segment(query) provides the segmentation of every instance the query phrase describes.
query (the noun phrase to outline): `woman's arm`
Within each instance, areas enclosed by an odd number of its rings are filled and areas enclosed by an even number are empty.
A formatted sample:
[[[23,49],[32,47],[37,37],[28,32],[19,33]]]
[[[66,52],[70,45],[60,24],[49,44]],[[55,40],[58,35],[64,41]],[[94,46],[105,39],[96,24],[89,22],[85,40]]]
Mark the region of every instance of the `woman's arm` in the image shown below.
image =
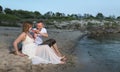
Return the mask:
[[[37,35],[38,34],[34,33],[34,39],[36,39]]]
[[[24,33],[21,33],[13,43],[13,45],[17,55],[23,56],[23,54],[18,51],[18,43],[25,39],[26,33],[22,32]]]

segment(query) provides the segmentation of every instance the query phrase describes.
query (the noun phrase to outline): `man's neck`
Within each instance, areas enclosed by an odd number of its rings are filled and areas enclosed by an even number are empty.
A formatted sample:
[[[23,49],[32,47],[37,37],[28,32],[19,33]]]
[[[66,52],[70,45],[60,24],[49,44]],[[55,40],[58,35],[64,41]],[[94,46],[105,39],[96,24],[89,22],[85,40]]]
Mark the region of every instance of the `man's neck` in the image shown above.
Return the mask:
[[[37,30],[41,31],[42,28],[40,29],[37,28]]]

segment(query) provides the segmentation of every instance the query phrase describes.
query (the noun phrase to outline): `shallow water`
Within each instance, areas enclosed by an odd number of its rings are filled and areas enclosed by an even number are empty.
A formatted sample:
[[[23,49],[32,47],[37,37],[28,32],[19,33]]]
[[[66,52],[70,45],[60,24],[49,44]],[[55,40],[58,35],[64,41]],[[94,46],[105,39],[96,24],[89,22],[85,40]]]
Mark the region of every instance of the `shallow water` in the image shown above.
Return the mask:
[[[79,41],[78,46],[77,45],[75,53],[78,58],[78,62],[80,66],[81,65],[83,66],[82,69],[78,70],[84,72],[120,72],[120,68],[119,70],[120,66],[120,34],[108,34],[110,35],[105,35],[97,38],[95,39],[90,39],[86,37],[85,37]]]

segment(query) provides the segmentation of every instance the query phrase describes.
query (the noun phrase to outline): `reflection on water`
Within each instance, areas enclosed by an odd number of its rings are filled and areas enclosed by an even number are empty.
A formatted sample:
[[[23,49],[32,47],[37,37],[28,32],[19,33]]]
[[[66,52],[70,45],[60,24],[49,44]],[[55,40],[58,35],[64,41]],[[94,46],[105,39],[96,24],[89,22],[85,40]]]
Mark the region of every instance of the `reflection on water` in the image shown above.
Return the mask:
[[[100,37],[98,37],[94,39],[92,39],[85,37],[79,42],[84,44],[85,42],[85,44],[88,43],[95,43],[106,44],[110,44],[108,43],[113,44],[120,43],[120,34],[108,34]]]
[[[90,39],[86,37],[85,37],[79,41],[79,43],[77,47],[76,48],[76,54],[78,57],[79,61],[86,65],[87,66],[89,67],[86,69],[93,71],[93,70],[95,71],[110,72],[118,72],[120,71],[119,66],[120,68],[120,34],[107,34],[109,35],[105,35],[101,37],[97,37],[96,39]],[[87,72],[86,70],[85,72]]]

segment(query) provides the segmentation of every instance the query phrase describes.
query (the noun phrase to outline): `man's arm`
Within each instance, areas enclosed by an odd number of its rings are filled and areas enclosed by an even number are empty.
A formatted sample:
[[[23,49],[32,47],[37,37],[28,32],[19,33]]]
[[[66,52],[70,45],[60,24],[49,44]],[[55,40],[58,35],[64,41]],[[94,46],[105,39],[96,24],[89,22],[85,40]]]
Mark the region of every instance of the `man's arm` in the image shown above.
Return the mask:
[[[44,37],[48,37],[48,33],[41,33],[39,32],[38,34]]]
[[[39,36],[48,37],[48,34],[46,29],[42,29],[44,30],[41,32],[38,30],[36,30],[36,32],[38,35]]]

